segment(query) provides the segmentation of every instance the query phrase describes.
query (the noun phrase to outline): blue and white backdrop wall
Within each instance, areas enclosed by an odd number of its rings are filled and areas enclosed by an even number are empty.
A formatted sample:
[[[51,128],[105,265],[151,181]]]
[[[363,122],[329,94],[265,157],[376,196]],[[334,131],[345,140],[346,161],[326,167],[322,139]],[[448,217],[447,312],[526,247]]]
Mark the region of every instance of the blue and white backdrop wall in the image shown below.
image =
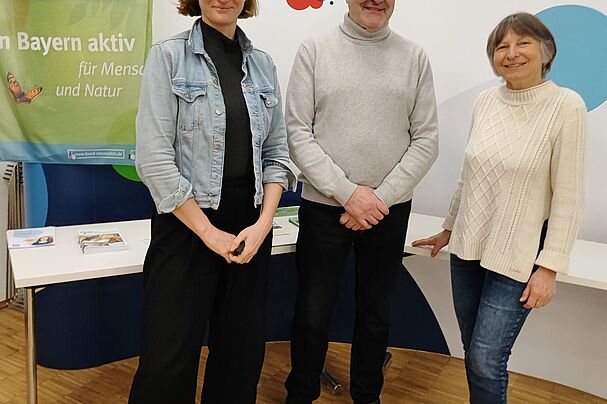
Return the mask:
[[[607,221],[603,212],[607,196],[607,187],[600,174],[607,172],[607,159],[602,157],[607,150],[607,41],[607,1],[587,0],[565,5],[555,0],[497,1],[475,0],[455,2],[449,0],[417,1],[396,0],[396,9],[390,25],[394,30],[422,45],[427,51],[433,65],[441,125],[441,152],[438,161],[419,187],[414,198],[414,212],[443,216],[446,212],[460,169],[473,100],[482,89],[497,83],[484,53],[485,40],[492,27],[505,15],[520,10],[538,14],[554,31],[559,47],[559,54],[551,76],[558,84],[574,88],[584,97],[590,111],[590,129],[588,143],[588,182],[587,205],[580,236],[588,240],[607,242]],[[135,276],[52,286],[37,294],[39,362],[49,367],[68,368],[86,367],[138,354],[140,279]],[[607,292],[571,285],[560,285],[557,299],[545,309],[533,313],[520,338],[511,361],[513,370],[566,384],[607,398],[607,349]],[[28,226],[72,224],[149,217],[152,207],[147,191],[140,183],[130,180],[129,172],[107,166],[66,167],[59,165],[27,165],[26,170],[26,193],[28,197]],[[404,261],[409,273],[403,271],[395,306],[397,319],[392,338],[395,346],[405,346],[462,356],[461,345],[453,313],[446,263],[411,256]],[[278,66],[282,89],[286,89],[292,61],[299,43],[306,37],[336,27],[347,10],[345,0],[261,0],[261,16],[240,23],[256,45],[272,54]],[[294,292],[293,257],[276,257],[269,288],[274,292],[269,303],[271,320],[270,338],[287,339]],[[189,28],[193,19],[177,16],[174,0],[154,0],[154,36],[156,40]],[[347,331],[352,319],[352,310],[345,305],[338,310],[335,340],[348,340]],[[316,6],[296,10],[290,6],[307,2]],[[65,338],[76,334],[82,338]]]
[[[484,51],[486,38],[497,22],[506,15],[520,10],[537,14],[551,29],[557,41],[558,53],[550,78],[560,85],[575,89],[583,96],[589,111],[589,128],[587,148],[587,201],[579,238],[607,243],[607,219],[605,213],[607,202],[607,183],[603,176],[607,169],[607,77],[607,3],[603,0],[588,0],[565,3],[553,0],[495,1],[476,0],[457,2],[446,0],[412,2],[396,0],[396,8],[391,21],[392,29],[422,45],[429,54],[433,68],[439,109],[441,150],[438,161],[415,192],[414,212],[442,216],[446,214],[460,170],[473,101],[480,91],[499,82],[491,70]],[[550,306],[533,314],[521,334],[511,361],[512,370],[569,385],[607,398],[607,351],[604,344],[607,339],[607,295],[604,291],[560,283],[557,297]],[[330,29],[339,23],[347,9],[345,0],[319,2],[315,0],[262,0],[261,16],[240,23],[257,46],[269,52],[277,62],[283,93],[286,88],[292,61],[299,43],[308,36]],[[428,302],[439,325],[451,355],[462,357],[463,353],[453,312],[446,263],[431,262],[423,257],[410,257],[404,262]],[[155,36],[159,38],[189,26],[190,20],[176,16],[168,1],[155,3]],[[298,11],[288,5],[307,3],[317,6]],[[410,324],[409,333],[418,332],[416,324]],[[402,316],[406,316],[407,308],[401,308]],[[605,261],[595,264],[605,266]]]
[[[607,201],[607,183],[602,175],[607,169],[607,103],[607,3],[603,0],[588,0],[569,3],[552,0],[534,0],[490,1],[476,0],[455,2],[447,0],[427,1],[397,1],[391,23],[392,29],[423,46],[429,54],[433,69],[439,108],[441,145],[440,157],[431,171],[418,188],[414,198],[414,212],[445,216],[459,174],[473,102],[480,91],[499,82],[493,74],[484,51],[487,36],[501,18],[516,11],[525,11],[538,15],[551,29],[557,41],[558,55],[550,78],[560,85],[575,89],[582,95],[590,112],[587,161],[588,165],[587,200],[584,218],[581,225],[580,238],[607,243],[607,219],[604,212]],[[256,46],[269,52],[277,64],[283,92],[286,88],[293,58],[300,42],[307,37],[330,29],[340,22],[347,9],[346,0],[325,1],[311,0],[261,0],[261,15],[254,19],[242,21],[241,24]],[[154,37],[159,39],[189,27],[190,19],[178,16],[171,1],[156,0],[154,14]],[[300,9],[306,3],[312,5],[304,10],[295,10],[290,4]]]

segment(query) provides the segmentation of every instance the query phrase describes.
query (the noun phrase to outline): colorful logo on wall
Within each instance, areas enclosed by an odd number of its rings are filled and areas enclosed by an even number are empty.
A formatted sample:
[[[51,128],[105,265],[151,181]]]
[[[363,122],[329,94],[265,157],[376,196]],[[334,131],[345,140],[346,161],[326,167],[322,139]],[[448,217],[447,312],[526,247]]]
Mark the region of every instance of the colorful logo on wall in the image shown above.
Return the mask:
[[[299,11],[304,10],[310,7],[314,9],[318,9],[323,6],[323,4],[328,0],[287,0],[287,4],[292,8]],[[331,5],[334,5],[334,1],[331,0],[327,2]]]

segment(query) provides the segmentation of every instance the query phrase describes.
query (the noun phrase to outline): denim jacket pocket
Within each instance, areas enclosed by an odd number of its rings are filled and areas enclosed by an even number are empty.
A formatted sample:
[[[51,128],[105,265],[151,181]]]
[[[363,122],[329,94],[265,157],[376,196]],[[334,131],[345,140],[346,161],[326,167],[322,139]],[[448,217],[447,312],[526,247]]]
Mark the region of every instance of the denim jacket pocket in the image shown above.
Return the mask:
[[[172,84],[172,92],[177,96],[178,102],[177,125],[177,138],[175,143],[176,155],[177,161],[182,169],[182,175],[191,176],[190,171],[199,155],[200,133],[201,123],[204,112],[203,103],[206,102],[207,85],[204,83],[199,83],[180,81],[174,81]]]
[[[179,105],[178,116],[178,130],[187,132],[191,131],[200,124],[201,109],[200,104],[203,100],[197,100],[198,97],[205,96],[207,92],[207,85],[202,83],[194,83],[179,81],[172,83],[172,91],[178,98]]]

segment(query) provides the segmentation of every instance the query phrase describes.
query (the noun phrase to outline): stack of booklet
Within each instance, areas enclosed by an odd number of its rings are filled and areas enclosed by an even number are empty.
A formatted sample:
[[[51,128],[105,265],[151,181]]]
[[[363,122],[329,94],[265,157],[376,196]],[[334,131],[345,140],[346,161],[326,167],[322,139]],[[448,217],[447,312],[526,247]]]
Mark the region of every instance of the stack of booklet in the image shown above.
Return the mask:
[[[128,249],[128,246],[121,234],[117,229],[102,229],[98,230],[84,229],[78,232],[78,243],[81,250],[84,254],[90,254],[106,252],[120,251]]]

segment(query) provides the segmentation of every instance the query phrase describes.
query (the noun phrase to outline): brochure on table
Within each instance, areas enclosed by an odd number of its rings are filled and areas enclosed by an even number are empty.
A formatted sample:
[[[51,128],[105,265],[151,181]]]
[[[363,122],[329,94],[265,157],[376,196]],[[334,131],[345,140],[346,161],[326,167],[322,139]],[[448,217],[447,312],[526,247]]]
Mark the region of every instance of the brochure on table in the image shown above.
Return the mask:
[[[56,239],[54,226],[48,226],[50,227],[7,230],[7,237],[8,247],[12,249],[21,248],[27,248],[47,246],[54,245]]]
[[[128,245],[118,229],[83,229],[78,232],[77,238],[79,247],[84,254],[104,253],[109,252],[120,251],[128,249]]]

